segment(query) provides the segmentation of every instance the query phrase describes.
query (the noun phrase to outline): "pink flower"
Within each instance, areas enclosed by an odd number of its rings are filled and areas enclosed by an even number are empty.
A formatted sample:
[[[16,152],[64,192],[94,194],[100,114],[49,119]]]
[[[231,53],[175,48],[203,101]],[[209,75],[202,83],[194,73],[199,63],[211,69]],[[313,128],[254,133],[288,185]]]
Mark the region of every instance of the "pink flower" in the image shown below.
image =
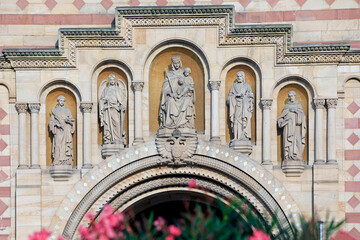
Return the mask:
[[[153,222],[154,227],[155,226],[157,230],[157,231],[161,231],[164,227],[166,224],[166,223],[165,219],[160,216]]]
[[[169,233],[174,236],[180,236],[181,234],[181,230],[177,227],[174,225],[170,225],[168,228]]]
[[[198,188],[198,186],[196,184],[196,180],[197,179],[193,178],[189,180],[188,184],[188,188],[192,189],[193,188]]]
[[[51,232],[51,231],[45,228],[44,228],[40,231],[42,232],[36,232],[32,235],[29,235],[28,238],[30,240],[45,240],[50,236]]]
[[[166,237],[165,240],[175,240],[175,237],[172,235],[170,235]]]
[[[254,229],[253,231],[253,235],[249,236],[248,240],[270,240],[270,237],[265,233],[257,229]]]
[[[64,235],[59,235],[57,239],[58,240],[64,240],[66,239],[62,236]]]

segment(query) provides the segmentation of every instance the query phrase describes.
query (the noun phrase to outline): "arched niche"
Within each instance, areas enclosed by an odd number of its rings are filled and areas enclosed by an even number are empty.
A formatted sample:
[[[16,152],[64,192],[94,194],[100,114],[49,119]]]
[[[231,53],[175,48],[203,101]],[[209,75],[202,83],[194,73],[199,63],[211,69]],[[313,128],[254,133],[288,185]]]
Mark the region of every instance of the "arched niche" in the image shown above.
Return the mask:
[[[257,96],[256,93],[256,75],[252,68],[248,66],[239,64],[233,67],[227,72],[225,80],[225,102],[227,102],[227,100],[231,87],[234,83],[236,79],[237,72],[242,71],[245,73],[245,81],[249,84],[254,95],[254,102],[255,102],[252,115],[251,122],[251,142],[256,142],[256,108],[257,110],[256,103]],[[232,138],[233,140],[233,134],[229,117],[229,107],[226,103],[225,113],[226,125],[225,132],[226,130],[226,141],[228,144]]]
[[[105,67],[99,74],[97,80],[97,109],[98,107],[98,103],[102,93],[100,88],[100,84],[101,85],[106,83],[103,83],[107,81],[110,74],[114,74],[116,77],[116,79],[119,79],[124,82],[127,88],[127,90],[129,89],[128,78],[125,72],[120,69],[116,67]],[[128,120],[129,113],[128,115],[129,109],[129,95],[128,97],[127,104],[125,114],[124,123],[123,121],[124,127],[124,129],[126,133],[126,143],[128,146],[129,142],[129,129],[128,125],[129,119]],[[100,127],[100,123],[98,120],[98,145],[102,145],[103,143],[103,129],[104,128]],[[99,108],[98,111],[96,112],[99,112]]]
[[[181,56],[182,65],[183,69],[187,67],[191,68],[191,77],[193,78],[195,85],[195,107],[196,113],[195,126],[199,133],[205,131],[205,111],[204,107],[205,97],[205,93],[204,89],[205,85],[205,74],[202,62],[196,54],[189,49],[178,47],[170,47],[158,53],[151,63],[149,73],[149,127],[150,132],[156,133],[159,127],[159,119],[158,117],[163,83],[165,78],[166,72],[171,70],[171,57],[177,56]]]
[[[78,122],[77,115],[77,104],[75,95],[69,89],[60,87],[54,89],[50,91],[46,97],[45,103],[46,105],[46,165],[49,166],[53,163],[52,154],[52,147],[53,137],[48,128],[51,114],[51,109],[54,109],[58,103],[57,100],[58,96],[63,95],[66,99],[65,105],[70,111],[72,116],[75,120],[75,130],[73,134],[73,166],[77,166],[77,126]]]
[[[278,94],[277,99],[277,120],[282,112],[286,104],[289,100],[288,94],[291,90],[296,92],[296,99],[301,105],[305,114],[306,118],[306,128],[305,143],[305,147],[303,153],[303,158],[307,163],[309,159],[309,143],[308,145],[309,139],[309,96],[305,88],[298,84],[293,83],[285,85],[281,88]],[[284,159],[283,152],[283,137],[282,139],[283,129],[277,128],[277,159],[279,163]]]

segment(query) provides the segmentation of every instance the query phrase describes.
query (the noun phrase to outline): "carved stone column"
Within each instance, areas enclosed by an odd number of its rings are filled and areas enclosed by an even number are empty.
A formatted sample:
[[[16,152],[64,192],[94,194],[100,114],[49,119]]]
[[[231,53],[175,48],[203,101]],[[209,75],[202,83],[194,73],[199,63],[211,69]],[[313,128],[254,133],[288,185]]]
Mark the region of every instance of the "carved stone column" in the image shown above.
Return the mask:
[[[27,149],[27,125],[26,114],[28,107],[29,106],[25,103],[16,103],[15,107],[16,107],[17,110],[19,115],[18,136],[18,153],[19,163],[18,168],[28,168]]]
[[[330,99],[326,99],[327,113],[327,160],[326,164],[337,164],[336,155],[336,108],[338,99],[336,98],[332,98]]]
[[[29,103],[28,106],[30,110],[31,114],[31,136],[30,140],[31,152],[31,168],[40,168],[40,161],[39,154],[40,156],[39,149],[39,112],[41,105],[40,103]]]
[[[144,82],[132,82],[132,86],[134,91],[135,99],[135,114],[134,119],[135,131],[134,135],[135,135],[133,144],[136,145],[144,142],[143,137],[142,118],[142,91],[144,84]]]
[[[261,99],[262,113],[262,142],[262,165],[272,165],[271,156],[271,108],[273,100],[271,99]]]
[[[314,105],[316,109],[315,116],[316,120],[315,125],[315,160],[314,164],[324,164],[325,160],[323,154],[324,150],[323,137],[323,110],[325,103],[325,99],[314,99]]]
[[[92,162],[91,155],[92,157],[91,148],[91,112],[93,104],[94,103],[88,102],[82,102],[80,105],[81,108],[83,113],[83,165],[82,169],[91,169],[92,167]]]
[[[219,111],[218,107],[219,97],[218,95],[221,82],[219,81],[209,81],[209,85],[211,90],[211,124],[210,141],[215,143],[219,143],[220,145],[219,126]]]

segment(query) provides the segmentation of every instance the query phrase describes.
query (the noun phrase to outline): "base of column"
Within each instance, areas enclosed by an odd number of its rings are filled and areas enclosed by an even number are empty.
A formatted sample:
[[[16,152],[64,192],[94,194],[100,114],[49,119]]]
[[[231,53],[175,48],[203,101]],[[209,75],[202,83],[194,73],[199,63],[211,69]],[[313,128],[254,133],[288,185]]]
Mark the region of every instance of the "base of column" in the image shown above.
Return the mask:
[[[322,165],[327,163],[323,160],[315,160],[314,165]]]
[[[305,166],[305,161],[303,160],[286,160],[282,162],[282,170],[288,178],[289,177],[299,177],[303,173]]]
[[[28,169],[28,166],[26,165],[18,165],[18,169]]]
[[[337,164],[337,160],[327,160],[326,164],[336,165]]]
[[[55,166],[51,166],[50,170],[49,172],[51,176],[54,180],[55,181],[66,181],[72,176],[73,172],[72,166],[70,165],[59,165]]]
[[[102,150],[101,152],[104,159],[105,159],[115,154],[124,149],[124,145],[122,144],[105,144],[102,146]]]
[[[210,138],[210,142],[211,142],[215,144],[221,144],[221,140],[219,136],[214,136]]]
[[[33,166],[32,164],[30,168],[33,169],[40,169],[40,165],[38,164],[34,164]]]
[[[133,142],[133,145],[136,145],[144,143],[144,139],[142,138],[135,138]]]
[[[234,139],[230,141],[229,147],[236,151],[245,155],[248,156],[252,153],[252,145],[251,141],[241,140],[234,140]]]
[[[273,164],[271,160],[265,160],[260,164],[263,166],[272,166]]]

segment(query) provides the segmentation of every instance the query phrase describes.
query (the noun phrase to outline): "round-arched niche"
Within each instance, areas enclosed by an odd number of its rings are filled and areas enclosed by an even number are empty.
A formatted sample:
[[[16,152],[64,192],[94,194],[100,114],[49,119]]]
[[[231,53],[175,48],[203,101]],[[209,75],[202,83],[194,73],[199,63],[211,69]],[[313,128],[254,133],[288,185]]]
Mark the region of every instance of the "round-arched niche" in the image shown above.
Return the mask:
[[[306,120],[306,128],[305,143],[305,147],[303,153],[303,158],[307,163],[309,158],[308,153],[308,145],[309,123],[309,99],[308,94],[305,88],[300,85],[296,84],[289,84],[280,89],[278,94],[277,101],[277,120],[282,112],[286,104],[289,100],[288,94],[291,90],[296,92],[296,100],[300,103],[305,114]],[[283,142],[282,138],[283,130],[277,127],[277,157],[279,164],[284,159],[283,152]]]
[[[234,136],[231,127],[231,125],[229,117],[229,107],[227,103],[227,100],[231,87],[236,80],[236,78],[237,72],[242,71],[245,73],[245,82],[249,84],[254,95],[254,101],[256,104],[256,75],[252,68],[249,67],[245,65],[236,65],[229,70],[226,75],[225,82],[225,98],[226,106],[225,110],[226,128],[225,127],[226,135],[226,142],[229,143]],[[256,106],[254,103],[254,106],[251,121],[251,142],[256,142]]]
[[[107,81],[110,74],[114,74],[117,80],[118,79],[119,79],[124,82],[124,83],[127,88],[127,95],[129,95],[128,92],[129,87],[128,82],[127,76],[124,71],[116,67],[110,67],[103,69],[98,76],[97,81],[97,95],[98,93],[97,100],[98,103],[102,93],[100,87],[104,81]],[[124,130],[126,133],[126,143],[128,146],[129,142],[129,138],[128,115],[129,110],[128,109],[129,104],[129,100],[128,98],[123,125],[124,126]],[[98,145],[102,145],[103,143],[103,129],[104,128],[100,127],[100,123],[98,120]],[[99,113],[99,108],[97,112]],[[99,107],[98,105],[97,108]]]
[[[52,151],[53,137],[49,130],[49,122],[51,114],[51,110],[55,108],[58,103],[57,99],[61,94],[66,98],[65,105],[70,111],[72,116],[75,121],[75,130],[73,134],[73,166],[77,166],[77,125],[78,121],[77,116],[77,107],[76,98],[74,94],[69,90],[65,88],[56,88],[49,92],[46,98],[46,165],[50,167],[53,161],[52,155]]]
[[[188,66],[191,70],[191,76],[195,84],[195,109],[196,113],[195,126],[199,133],[205,131],[205,118],[204,99],[205,93],[204,89],[205,85],[205,75],[203,66],[201,61],[195,53],[187,49],[179,47],[171,47],[160,52],[153,60],[150,66],[149,75],[149,126],[150,132],[156,133],[159,127],[159,111],[162,87],[165,79],[166,71],[171,71],[171,57],[177,56],[181,56],[182,66],[184,70]]]

